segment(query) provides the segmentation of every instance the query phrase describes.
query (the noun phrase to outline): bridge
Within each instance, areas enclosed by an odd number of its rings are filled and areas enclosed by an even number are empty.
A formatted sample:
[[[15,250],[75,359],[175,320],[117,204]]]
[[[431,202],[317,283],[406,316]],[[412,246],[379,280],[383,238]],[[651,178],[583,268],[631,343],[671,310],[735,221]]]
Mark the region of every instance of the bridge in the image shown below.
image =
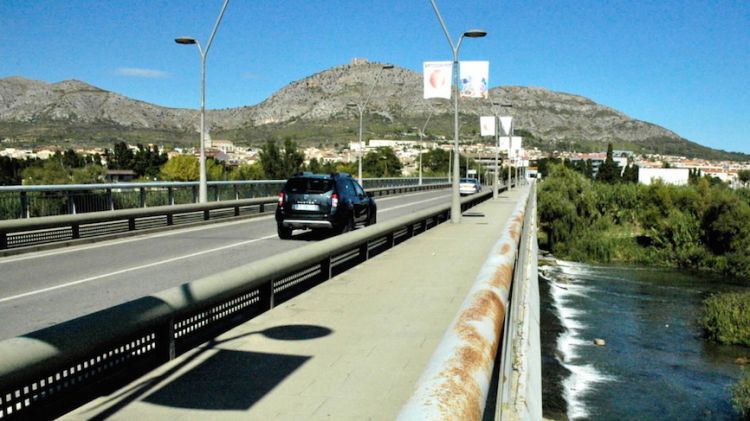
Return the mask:
[[[61,416],[68,419],[124,418],[389,419],[541,419],[536,278],[534,187],[524,185],[505,191],[494,201],[490,192],[465,198],[461,224],[443,224],[449,214],[447,189],[427,190],[379,198],[379,224],[336,237],[299,234],[291,241],[278,241],[271,217],[259,214],[252,218],[158,232],[1,258],[0,314],[6,322],[0,335],[0,419]]]

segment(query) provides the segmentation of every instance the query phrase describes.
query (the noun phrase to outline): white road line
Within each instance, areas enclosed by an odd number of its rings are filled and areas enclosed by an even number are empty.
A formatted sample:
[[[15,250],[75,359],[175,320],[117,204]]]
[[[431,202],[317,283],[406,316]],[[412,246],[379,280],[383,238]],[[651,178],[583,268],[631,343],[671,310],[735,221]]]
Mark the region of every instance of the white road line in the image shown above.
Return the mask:
[[[104,278],[160,265],[190,258],[210,253],[244,245],[272,238],[276,238],[276,234],[263,237],[227,245],[220,247],[206,250],[143,265],[132,267],[116,271],[62,284],[55,286],[37,290],[0,299],[0,303],[51,291],[81,284]]]
[[[157,238],[210,229],[215,228],[212,223],[195,227],[172,230],[160,233],[136,235],[126,238],[109,240],[92,244],[75,246],[67,248],[32,253],[16,256],[11,256],[4,258],[0,258],[0,266],[4,263],[9,263],[27,260],[76,252],[83,251],[90,249],[123,244],[148,239]],[[221,223],[222,227],[265,220],[273,218],[273,213],[271,215]],[[436,191],[428,191],[409,194],[389,196],[385,198],[380,198],[376,199],[376,203],[435,192]],[[388,212],[387,208],[379,212]],[[411,204],[418,204],[423,202],[415,202]]]
[[[254,239],[231,244],[211,249],[201,251],[160,261],[128,268],[87,278],[29,292],[3,298],[0,298],[0,303],[6,302],[22,298],[56,290],[89,282],[112,276],[156,266],[190,258],[231,248],[249,244],[263,240],[277,238],[275,234]],[[420,201],[397,206],[379,211],[381,213],[429,202],[443,199],[445,198],[441,196]],[[160,234],[155,235],[160,237]]]
[[[413,202],[406,204],[392,207],[387,209],[377,211],[379,212],[377,213],[382,213],[387,212],[398,209],[415,205],[424,203],[443,199],[444,201],[445,197],[443,196],[439,196],[441,197],[437,197],[420,201],[418,202]]]

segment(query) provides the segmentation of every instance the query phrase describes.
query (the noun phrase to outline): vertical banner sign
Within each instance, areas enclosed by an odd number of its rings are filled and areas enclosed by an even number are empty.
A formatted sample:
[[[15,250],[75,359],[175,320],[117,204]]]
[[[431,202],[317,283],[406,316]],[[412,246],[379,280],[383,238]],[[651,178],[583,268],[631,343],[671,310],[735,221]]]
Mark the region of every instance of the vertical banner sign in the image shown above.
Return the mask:
[[[512,120],[512,116],[502,116],[500,117],[501,125],[506,135],[510,135]]]
[[[500,144],[499,146],[501,151],[510,151],[510,138],[506,136],[504,137],[500,137],[499,140]]]
[[[518,150],[522,149],[522,137],[517,136],[513,136],[511,142],[511,149],[514,150]]]
[[[480,126],[481,136],[495,136],[495,120],[496,120],[494,116],[480,116]]]
[[[440,62],[423,62],[424,88],[424,99],[437,98],[451,99],[452,71],[452,62],[448,61],[442,61]]]
[[[488,85],[489,65],[489,61],[466,61],[460,63],[460,91],[462,97],[488,98]]]
[[[511,144],[510,147],[511,151],[511,155],[514,159],[518,159],[520,157],[519,155],[522,149],[522,137],[514,136],[513,136],[511,140]]]

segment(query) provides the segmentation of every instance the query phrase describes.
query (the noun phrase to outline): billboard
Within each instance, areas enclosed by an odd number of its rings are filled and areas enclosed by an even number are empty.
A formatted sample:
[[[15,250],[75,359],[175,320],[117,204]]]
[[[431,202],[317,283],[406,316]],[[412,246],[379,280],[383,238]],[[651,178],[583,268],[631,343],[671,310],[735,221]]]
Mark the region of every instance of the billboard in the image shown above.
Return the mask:
[[[438,98],[451,99],[452,73],[452,62],[448,61],[441,61],[439,62],[423,62],[424,88],[424,99]]]
[[[460,85],[459,83],[460,95],[463,97],[488,98],[489,94],[488,89],[489,65],[489,61],[465,61],[459,63],[460,67]]]
[[[480,126],[481,136],[494,136],[496,132],[495,131],[495,120],[496,120],[494,116],[480,116]]]

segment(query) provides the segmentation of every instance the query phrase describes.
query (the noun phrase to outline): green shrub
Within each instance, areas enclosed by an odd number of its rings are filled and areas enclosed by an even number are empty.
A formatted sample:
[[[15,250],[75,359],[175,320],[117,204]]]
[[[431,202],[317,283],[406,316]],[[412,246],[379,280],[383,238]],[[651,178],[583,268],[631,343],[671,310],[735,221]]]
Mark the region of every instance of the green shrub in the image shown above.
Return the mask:
[[[726,293],[714,295],[704,301],[703,314],[701,320],[705,334],[708,338],[724,344],[733,344],[750,346],[750,292],[742,293]]]
[[[732,403],[735,409],[740,412],[745,419],[750,419],[750,371],[746,371],[744,377],[735,384],[729,387],[732,394]]]

